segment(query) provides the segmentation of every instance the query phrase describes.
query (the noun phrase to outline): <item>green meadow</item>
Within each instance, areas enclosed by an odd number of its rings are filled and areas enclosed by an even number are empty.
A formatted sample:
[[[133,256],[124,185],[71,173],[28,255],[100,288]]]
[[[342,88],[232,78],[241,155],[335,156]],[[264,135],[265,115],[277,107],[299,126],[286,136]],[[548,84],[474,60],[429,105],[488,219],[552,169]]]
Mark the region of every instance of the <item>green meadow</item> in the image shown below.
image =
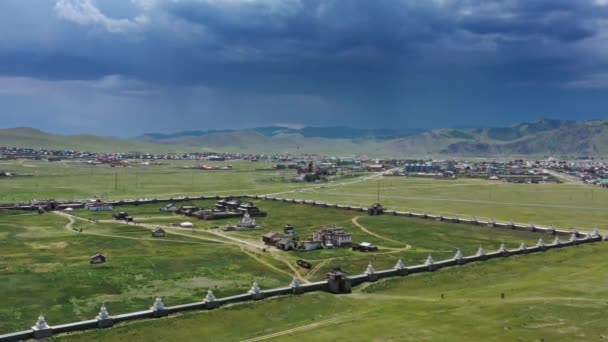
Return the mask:
[[[238,304],[212,311],[188,313],[166,318],[129,323],[107,330],[99,330],[58,337],[57,341],[161,341],[165,340],[192,341],[208,338],[217,341],[258,341],[262,340],[293,341],[309,340],[320,341],[348,340],[353,341],[603,341],[608,335],[607,319],[604,314],[608,306],[608,288],[604,286],[608,273],[603,264],[607,254],[605,244],[594,244],[550,251],[546,253],[512,257],[444,269],[435,272],[390,279],[357,288],[352,294],[338,296],[325,293],[313,293],[300,296],[289,296],[252,303]]]
[[[210,287],[219,297],[246,292],[255,279],[264,288],[286,286],[295,274],[302,282],[322,280],[329,269],[338,265],[349,274],[362,273],[370,261],[377,269],[390,268],[401,257],[406,265],[420,264],[431,254],[435,260],[451,257],[457,247],[466,255],[474,253],[480,246],[491,252],[504,242],[507,247],[536,243],[540,234],[392,216],[369,217],[364,213],[260,200],[255,203],[269,215],[256,219],[262,230],[225,233],[218,228],[237,219],[205,221],[159,211],[160,204],[116,207],[114,211],[126,211],[135,218],[136,225],[113,221],[109,212],[72,211],[73,217],[51,213],[0,211],[0,291],[6,300],[0,307],[0,333],[29,328],[42,311],[51,325],[94,317],[104,302],[113,315],[148,308],[156,296],[162,296],[166,306],[201,300]],[[228,341],[255,339],[297,340],[305,338],[316,340],[513,341],[600,340],[608,336],[605,314],[608,272],[602,265],[608,253],[602,243],[473,264],[359,286],[352,295],[337,296],[320,293],[269,299],[260,302],[232,305],[215,311],[190,313],[152,321],[137,321],[108,330],[54,337],[59,340],[149,341],[154,340],[200,340],[201,336]],[[0,179],[0,202],[26,201],[35,198],[75,199],[84,198],[146,198],[209,194],[272,194],[281,197],[366,205],[379,201],[388,208],[456,216],[488,218],[588,229],[595,226],[608,233],[608,190],[576,184],[511,184],[471,179],[441,180],[366,175],[322,184],[293,183],[294,170],[271,170],[272,164],[239,161],[216,163],[235,167],[230,171],[203,171],[183,168],[199,161],[179,161],[166,164],[120,168],[82,163],[21,160],[0,162],[0,170],[28,176]],[[326,225],[340,225],[353,235],[353,242],[370,242],[380,247],[377,253],[363,253],[341,248],[306,252],[302,251],[282,252],[263,247],[261,235],[269,231],[279,231],[288,223],[294,225],[298,238],[305,239],[316,229]],[[107,264],[89,265],[89,256],[100,250],[108,256]],[[150,230],[161,226],[168,232],[165,238],[152,238]],[[300,257],[314,264],[311,270],[302,269],[294,264]],[[182,203],[205,207],[213,205],[214,201],[193,201]],[[175,228],[180,222],[194,222],[194,229]]]

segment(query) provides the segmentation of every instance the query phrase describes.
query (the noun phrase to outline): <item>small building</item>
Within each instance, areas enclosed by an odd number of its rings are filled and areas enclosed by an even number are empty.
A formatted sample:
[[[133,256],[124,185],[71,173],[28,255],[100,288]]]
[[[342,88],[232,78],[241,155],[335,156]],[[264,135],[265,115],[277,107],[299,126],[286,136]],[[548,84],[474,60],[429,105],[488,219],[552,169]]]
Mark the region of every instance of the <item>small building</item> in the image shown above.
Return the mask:
[[[251,202],[246,202],[248,203],[242,203],[239,205],[237,209],[243,213],[248,213],[250,214],[254,213],[258,213],[261,211],[260,210],[255,204]]]
[[[155,237],[165,237],[166,233],[164,229],[160,227],[156,227],[152,232],[152,236]]]
[[[215,209],[219,211],[227,212],[228,211],[240,211],[239,206],[241,205],[241,201],[238,198],[228,197],[227,198],[218,200],[215,205]]]
[[[172,203],[170,203],[160,208],[159,211],[164,212],[170,212],[174,213],[178,211],[179,209],[177,206]]]
[[[302,246],[303,247],[305,251],[309,251],[318,249],[322,248],[321,242],[315,241],[305,241]]]
[[[262,239],[265,244],[272,245],[274,246],[277,241],[281,238],[279,234],[271,231],[267,233],[262,236]]]
[[[106,261],[106,255],[100,252],[98,252],[96,253],[90,257],[90,264],[98,264],[105,263]]]
[[[294,227],[290,224],[285,224],[283,228],[285,234],[293,235],[295,231]]]
[[[352,247],[352,251],[373,252],[378,251],[378,247],[368,242],[363,242],[359,244]]]
[[[193,224],[190,222],[183,222],[178,225],[182,228],[193,228]]]
[[[113,213],[112,217],[116,220],[124,220],[126,221],[128,217],[130,217],[128,213],[127,212],[123,212],[121,211],[122,212]],[[132,217],[131,218],[132,220]]]
[[[91,211],[109,211],[113,210],[113,205],[108,203],[106,203],[100,200],[96,200],[95,202],[87,204],[86,208]]]
[[[296,243],[291,237],[283,237],[276,241],[275,246],[278,250],[279,249],[286,251],[290,250],[295,249],[297,244]]]

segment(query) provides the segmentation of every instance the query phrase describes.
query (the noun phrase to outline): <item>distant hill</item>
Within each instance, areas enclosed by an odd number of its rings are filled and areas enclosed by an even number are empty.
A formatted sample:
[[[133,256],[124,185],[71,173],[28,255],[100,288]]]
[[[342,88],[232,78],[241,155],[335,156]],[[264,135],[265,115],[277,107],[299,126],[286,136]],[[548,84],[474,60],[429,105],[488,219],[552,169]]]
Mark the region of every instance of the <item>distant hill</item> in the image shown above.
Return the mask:
[[[608,121],[575,121],[541,120],[536,122],[516,124],[510,127],[499,128],[447,129],[433,130],[409,137],[400,138],[392,141],[388,144],[387,148],[393,151],[406,154],[415,151],[433,155],[468,156],[490,157],[495,156],[557,156],[578,157],[582,156],[603,157],[608,157]]]
[[[380,129],[364,129],[341,127],[305,127],[300,129],[280,127],[264,127],[241,130],[191,131],[168,134],[153,133],[140,136],[140,140],[169,144],[177,144],[215,150],[253,152],[300,152],[338,154],[369,154],[385,156],[456,156],[479,157],[508,156],[552,156],[575,157],[585,156],[608,157],[608,121],[567,121],[546,119],[534,122],[521,123],[508,127],[457,129],[435,129],[427,131]]]
[[[608,120],[581,121],[541,120],[536,122],[521,123],[508,127],[456,129],[443,128],[425,131],[384,129],[368,129],[341,127],[315,127],[289,128],[272,126],[238,130],[188,131],[168,134],[152,133],[130,140],[90,135],[56,135],[29,128],[0,129],[0,146],[10,146],[116,152],[126,152],[130,151],[151,152],[216,151],[254,153],[313,153],[335,155],[363,155],[405,157],[543,157],[551,156],[562,157],[595,157],[608,158]]]
[[[160,153],[177,152],[182,152],[194,149],[185,147],[178,145],[168,145],[136,140],[131,140],[97,136],[93,135],[62,135],[47,133],[34,128],[24,127],[17,128],[0,129],[0,146],[13,147],[41,148],[63,150],[75,150],[95,152],[156,152]]]

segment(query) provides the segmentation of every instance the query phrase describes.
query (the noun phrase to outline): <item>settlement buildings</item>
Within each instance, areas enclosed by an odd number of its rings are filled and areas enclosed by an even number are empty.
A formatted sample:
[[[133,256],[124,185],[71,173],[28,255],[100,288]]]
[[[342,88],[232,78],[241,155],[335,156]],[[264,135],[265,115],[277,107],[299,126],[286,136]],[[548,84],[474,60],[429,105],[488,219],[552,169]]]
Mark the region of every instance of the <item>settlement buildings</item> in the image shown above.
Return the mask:
[[[93,211],[109,211],[113,210],[113,205],[108,203],[106,203],[98,199],[90,203],[87,203],[85,206],[88,210]]]
[[[261,237],[264,243],[270,246],[273,246],[279,249],[286,251],[294,249],[298,246],[292,235],[288,235],[282,236],[276,232],[268,232]]]
[[[329,227],[324,227],[314,232],[313,231],[312,240],[314,242],[320,243],[320,245],[327,248],[338,247],[347,247],[352,245],[352,235],[348,233],[341,227],[331,226],[327,226]]]

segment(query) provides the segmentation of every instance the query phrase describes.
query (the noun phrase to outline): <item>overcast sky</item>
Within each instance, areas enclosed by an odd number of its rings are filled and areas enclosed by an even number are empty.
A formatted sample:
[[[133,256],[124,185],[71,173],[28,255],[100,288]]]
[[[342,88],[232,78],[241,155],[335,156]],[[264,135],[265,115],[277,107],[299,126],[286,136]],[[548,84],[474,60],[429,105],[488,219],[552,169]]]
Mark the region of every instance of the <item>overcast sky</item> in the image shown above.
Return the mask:
[[[326,126],[425,128],[436,127],[497,126],[542,118],[575,119],[608,119],[608,0],[181,0],[0,0],[0,127],[31,126],[54,132],[132,136],[151,131],[166,132],[197,129],[238,128],[284,123]]]

